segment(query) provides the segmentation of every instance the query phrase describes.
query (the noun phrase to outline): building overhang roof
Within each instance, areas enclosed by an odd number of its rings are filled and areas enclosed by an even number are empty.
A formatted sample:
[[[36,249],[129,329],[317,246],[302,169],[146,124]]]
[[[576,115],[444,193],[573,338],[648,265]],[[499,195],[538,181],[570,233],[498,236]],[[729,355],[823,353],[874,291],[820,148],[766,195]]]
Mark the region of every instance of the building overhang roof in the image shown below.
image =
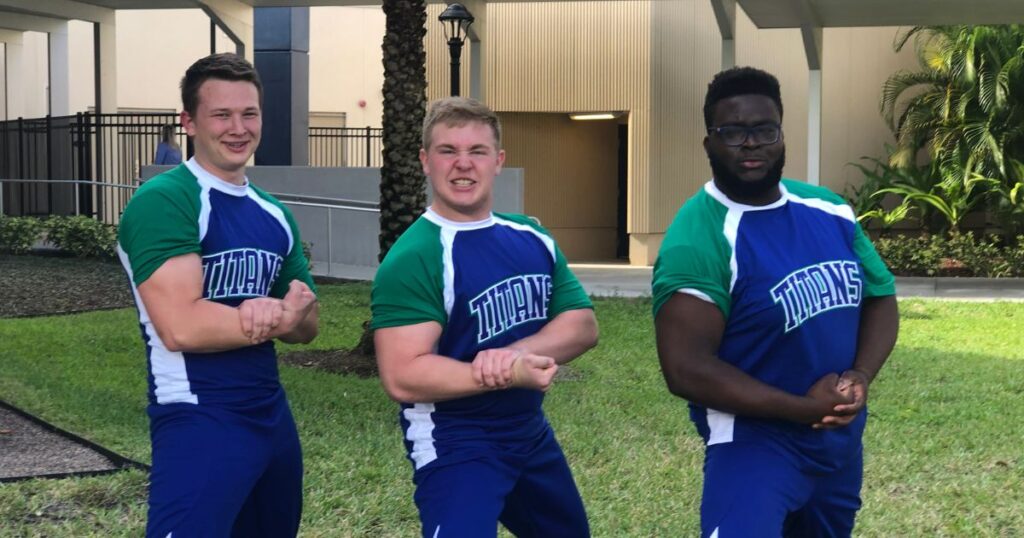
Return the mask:
[[[903,26],[968,24],[970,25],[1024,23],[1024,2],[1019,0],[787,0],[735,0],[758,28],[838,27]]]
[[[1004,24],[1014,22],[1024,23],[1024,3],[1020,0],[776,0],[714,0],[718,2],[736,2],[759,28],[903,26],[954,24]],[[196,0],[55,0],[68,5],[81,4],[110,9],[184,9],[197,7]],[[242,4],[258,7],[338,6],[380,5],[380,0],[237,0]],[[31,2],[15,0],[8,2],[0,0],[0,9],[29,14],[35,12]],[[538,2],[559,2],[564,0],[524,0]],[[428,0],[429,3],[445,3],[444,0]],[[488,0],[493,3],[510,0]]]

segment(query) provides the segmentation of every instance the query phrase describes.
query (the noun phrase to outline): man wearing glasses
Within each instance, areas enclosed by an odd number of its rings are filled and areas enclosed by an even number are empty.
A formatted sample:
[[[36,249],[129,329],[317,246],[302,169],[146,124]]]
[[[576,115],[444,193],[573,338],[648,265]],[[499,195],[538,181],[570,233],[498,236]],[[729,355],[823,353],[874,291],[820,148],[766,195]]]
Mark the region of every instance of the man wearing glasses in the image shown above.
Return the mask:
[[[718,74],[709,86],[704,107],[707,137],[703,140],[714,178],[682,207],[666,233],[654,271],[653,296],[658,353],[669,391],[689,401],[691,417],[706,444],[701,521],[702,537],[850,536],[858,507],[863,465],[861,440],[865,425],[868,387],[888,357],[897,337],[898,316],[893,278],[859,226],[851,208],[829,190],[780,177],[785,161],[780,88],[774,76],[754,68],[734,68]]]

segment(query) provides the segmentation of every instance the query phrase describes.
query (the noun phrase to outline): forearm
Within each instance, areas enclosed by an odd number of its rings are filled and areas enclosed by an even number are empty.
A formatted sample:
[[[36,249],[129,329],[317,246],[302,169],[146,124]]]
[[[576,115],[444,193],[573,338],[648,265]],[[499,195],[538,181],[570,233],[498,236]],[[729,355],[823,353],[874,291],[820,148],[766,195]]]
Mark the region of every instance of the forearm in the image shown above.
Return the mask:
[[[710,356],[696,361],[683,361],[687,366],[670,368],[663,364],[663,370],[670,392],[698,405],[737,415],[784,420],[806,424],[813,423],[830,410],[807,396],[792,394],[762,382],[716,357]]]
[[[169,311],[166,318],[154,324],[162,342],[169,351],[204,353],[228,350],[248,346],[253,344],[249,337],[242,332],[238,309],[203,299],[190,302],[185,308]]]
[[[411,403],[427,403],[455,399],[474,395],[491,390],[483,387],[474,380],[470,363],[462,362],[449,357],[435,354],[426,354],[415,357],[402,368],[389,371],[381,369],[381,380],[389,396],[396,401]]]
[[[291,328],[284,324],[271,331],[270,337],[279,339],[283,342],[291,344],[305,344],[311,342],[318,334],[318,303],[316,303],[305,317]]]
[[[533,354],[551,357],[560,365],[571,361],[596,345],[598,338],[598,326],[593,311],[589,309],[579,309],[563,312],[550,321],[539,331],[508,346]]]
[[[894,347],[897,338],[899,327],[899,317],[897,300],[895,296],[884,296],[865,299],[862,309],[858,338],[857,352],[853,368],[866,376],[868,382],[872,381],[885,363]]]

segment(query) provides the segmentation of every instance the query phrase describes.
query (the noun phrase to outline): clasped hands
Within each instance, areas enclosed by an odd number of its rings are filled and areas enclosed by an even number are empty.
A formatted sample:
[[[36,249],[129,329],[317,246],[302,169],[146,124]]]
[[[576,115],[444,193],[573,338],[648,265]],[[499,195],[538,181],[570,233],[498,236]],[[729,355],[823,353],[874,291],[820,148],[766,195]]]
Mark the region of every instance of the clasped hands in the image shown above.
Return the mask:
[[[839,375],[832,373],[820,378],[808,391],[806,396],[820,403],[821,413],[811,426],[816,429],[829,429],[843,427],[851,423],[865,406],[867,398],[869,379],[863,372],[855,369],[850,369]]]
[[[250,341],[252,345],[260,344],[274,337],[286,334],[298,326],[310,312],[317,298],[306,283],[298,280],[291,280],[287,294],[282,299],[259,297],[245,300],[238,307],[242,332]]]
[[[538,390],[543,392],[549,389],[558,366],[553,358],[530,353],[514,348],[495,348],[480,351],[471,363],[473,379],[481,387],[494,390],[516,387]]]

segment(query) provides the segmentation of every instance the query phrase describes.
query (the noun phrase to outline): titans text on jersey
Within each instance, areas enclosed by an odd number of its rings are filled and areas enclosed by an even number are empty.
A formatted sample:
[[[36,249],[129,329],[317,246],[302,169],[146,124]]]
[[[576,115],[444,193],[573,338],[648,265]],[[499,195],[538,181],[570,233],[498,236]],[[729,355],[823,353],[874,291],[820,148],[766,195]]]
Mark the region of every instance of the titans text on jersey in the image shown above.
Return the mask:
[[[513,276],[494,285],[470,300],[469,309],[477,321],[477,342],[481,343],[502,333],[511,328],[532,320],[542,320],[547,318],[547,307],[551,292],[551,276],[544,274],[530,274]]]
[[[203,256],[202,260],[203,270],[203,287],[207,299],[219,299],[233,297],[259,297],[268,296],[270,288],[282,266],[283,258],[276,253],[254,248],[240,248]]]
[[[852,261],[834,260],[805,267],[792,272],[770,290],[775,303],[781,303],[785,311],[786,319],[785,332],[790,332],[807,320],[823,312],[836,308],[860,306],[862,292],[862,282],[858,264]]]

